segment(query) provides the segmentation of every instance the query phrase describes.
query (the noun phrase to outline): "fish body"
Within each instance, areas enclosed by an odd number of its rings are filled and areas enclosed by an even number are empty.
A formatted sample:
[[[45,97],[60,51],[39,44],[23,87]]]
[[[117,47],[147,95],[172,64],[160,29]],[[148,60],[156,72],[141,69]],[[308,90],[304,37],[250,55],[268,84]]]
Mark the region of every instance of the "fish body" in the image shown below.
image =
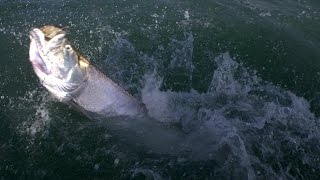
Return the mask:
[[[73,47],[66,36],[66,31],[61,28],[54,26],[44,26],[40,28],[35,28],[30,31],[30,40],[29,59],[36,74],[45,88],[60,101],[74,106],[91,118],[117,116],[140,116],[145,114],[145,110],[144,105],[137,100],[126,91],[101,72]]]

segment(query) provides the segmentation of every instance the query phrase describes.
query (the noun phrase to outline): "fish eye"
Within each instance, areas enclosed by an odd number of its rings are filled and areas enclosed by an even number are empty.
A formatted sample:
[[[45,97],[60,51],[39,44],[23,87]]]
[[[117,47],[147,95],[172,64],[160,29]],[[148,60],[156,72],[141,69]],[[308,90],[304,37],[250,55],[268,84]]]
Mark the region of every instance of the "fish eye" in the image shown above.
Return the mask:
[[[65,45],[65,49],[69,51],[73,49],[72,48],[70,45]]]

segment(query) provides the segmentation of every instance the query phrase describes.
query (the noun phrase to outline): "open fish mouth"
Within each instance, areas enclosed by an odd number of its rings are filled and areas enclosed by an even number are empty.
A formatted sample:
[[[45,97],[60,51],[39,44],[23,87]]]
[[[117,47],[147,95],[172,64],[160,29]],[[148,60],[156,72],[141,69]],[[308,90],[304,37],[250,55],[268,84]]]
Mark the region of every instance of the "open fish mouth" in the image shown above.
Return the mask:
[[[86,80],[86,68],[88,67],[89,63],[85,58],[78,54],[66,37],[66,32],[61,28],[54,26],[49,25],[39,28],[35,28],[31,30],[29,34],[30,40],[29,59],[37,76],[45,87],[60,100],[64,100],[70,98],[68,95],[71,93],[76,91]]]
[[[30,45],[29,54],[30,63],[31,62],[33,67],[37,74],[39,74],[38,73],[47,75],[51,74],[51,72],[47,66],[44,60],[45,56],[43,53],[43,50],[46,43],[45,40],[44,35],[40,29],[34,28],[36,29],[31,30],[29,36],[31,41]]]
[[[56,58],[52,58],[60,49],[61,51],[61,46],[66,42],[65,37],[66,33],[65,32],[62,28],[60,28],[53,26],[45,26],[39,29],[37,28],[32,29],[29,34],[30,39],[31,41],[29,53],[30,55],[30,60],[36,72],[41,73],[43,73],[47,75],[51,74],[51,69],[52,59]],[[51,54],[51,59],[49,56],[48,54]]]

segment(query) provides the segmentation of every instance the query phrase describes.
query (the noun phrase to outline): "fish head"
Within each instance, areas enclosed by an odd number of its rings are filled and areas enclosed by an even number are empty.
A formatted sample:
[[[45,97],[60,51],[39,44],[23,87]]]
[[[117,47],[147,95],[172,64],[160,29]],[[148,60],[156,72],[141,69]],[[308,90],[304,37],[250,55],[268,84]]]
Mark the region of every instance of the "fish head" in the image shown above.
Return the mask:
[[[71,98],[72,98],[72,94],[76,92],[86,80],[86,69],[89,65],[89,62],[73,48],[66,36],[66,31],[62,28],[54,26],[44,26],[40,28],[35,28],[31,30],[29,35],[31,42],[30,41],[29,58],[31,63],[36,74],[44,86],[55,96],[62,101],[66,101]]]

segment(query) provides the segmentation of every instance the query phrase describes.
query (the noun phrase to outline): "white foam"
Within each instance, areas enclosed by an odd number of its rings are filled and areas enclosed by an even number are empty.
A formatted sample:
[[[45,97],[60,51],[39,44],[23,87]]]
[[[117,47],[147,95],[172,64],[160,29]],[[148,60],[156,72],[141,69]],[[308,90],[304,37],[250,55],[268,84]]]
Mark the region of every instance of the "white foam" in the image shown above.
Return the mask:
[[[271,13],[269,12],[261,12],[259,15],[262,17],[267,17],[265,16],[271,17]]]

